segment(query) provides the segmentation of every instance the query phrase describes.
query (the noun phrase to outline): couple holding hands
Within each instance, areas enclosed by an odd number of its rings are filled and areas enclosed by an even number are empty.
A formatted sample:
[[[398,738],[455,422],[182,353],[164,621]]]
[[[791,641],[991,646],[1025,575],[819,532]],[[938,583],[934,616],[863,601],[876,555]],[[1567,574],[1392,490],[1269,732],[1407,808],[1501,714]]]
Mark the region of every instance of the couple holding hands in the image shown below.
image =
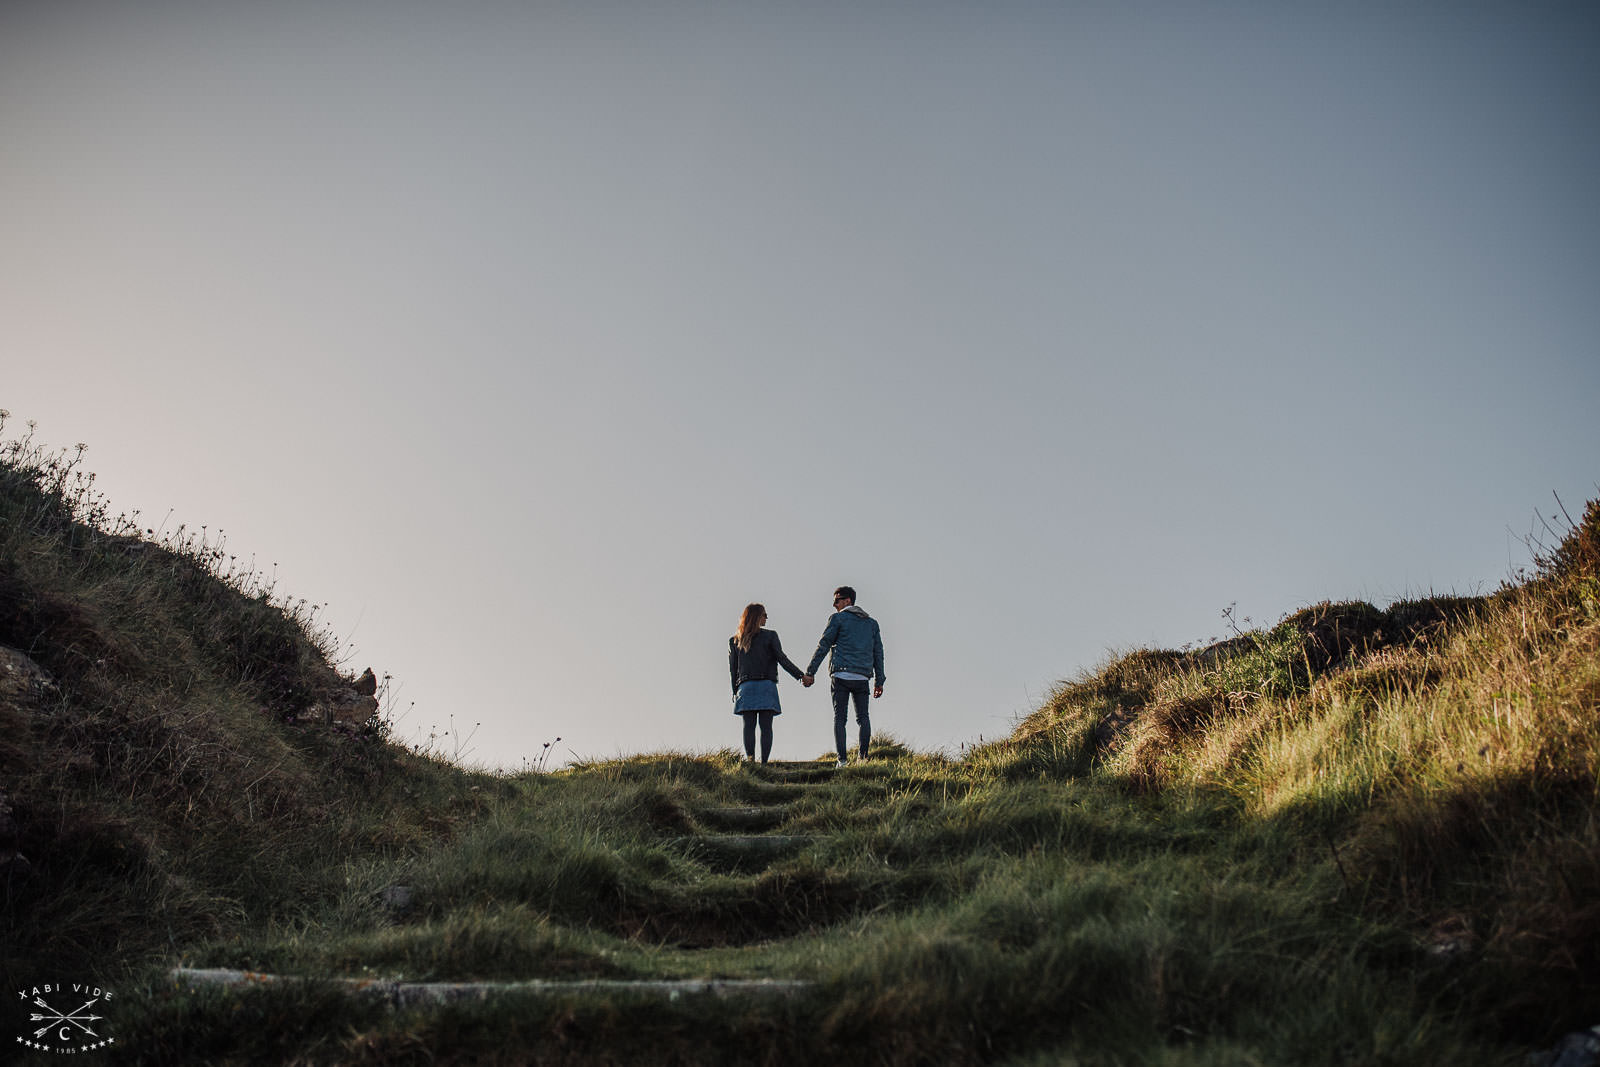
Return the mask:
[[[871,736],[868,702],[869,682],[873,697],[882,697],[885,676],[882,640],[878,623],[855,604],[855,589],[843,585],[834,592],[833,612],[807,669],[803,672],[784,654],[777,632],[762,628],[768,617],[764,606],[755,602],[744,608],[736,634],[729,640],[729,661],[735,712],[744,719],[743,737],[746,760],[755,760],[757,728],[760,732],[760,761],[767,764],[772,744],[772,719],[781,712],[778,696],[777,671],[780,666],[807,688],[815,682],[815,670],[829,652],[835,743],[839,768],[847,761],[846,722],[850,703],[854,703],[859,735],[859,756],[866,760]]]

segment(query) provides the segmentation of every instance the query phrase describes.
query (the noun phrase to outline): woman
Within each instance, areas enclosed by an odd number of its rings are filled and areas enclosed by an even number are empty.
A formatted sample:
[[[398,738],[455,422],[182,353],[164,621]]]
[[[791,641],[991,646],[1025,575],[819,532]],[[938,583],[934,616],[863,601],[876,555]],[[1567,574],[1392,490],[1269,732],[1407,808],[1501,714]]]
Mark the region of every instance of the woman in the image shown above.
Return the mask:
[[[729,641],[729,661],[735,712],[744,718],[743,738],[746,759],[754,761],[756,729],[759,723],[761,742],[761,763],[767,764],[772,746],[772,720],[781,710],[778,697],[777,671],[780,664],[793,678],[802,679],[802,672],[783,652],[778,634],[762,628],[768,617],[763,605],[753,602],[744,609],[736,633]]]

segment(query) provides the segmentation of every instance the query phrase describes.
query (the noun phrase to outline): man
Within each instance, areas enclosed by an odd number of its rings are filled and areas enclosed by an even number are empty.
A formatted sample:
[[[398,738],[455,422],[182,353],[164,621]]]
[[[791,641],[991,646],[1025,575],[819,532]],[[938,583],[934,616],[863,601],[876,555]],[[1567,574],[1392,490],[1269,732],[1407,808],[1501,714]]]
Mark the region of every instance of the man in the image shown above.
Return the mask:
[[[859,735],[860,759],[867,759],[871,733],[868,706],[869,682],[874,682],[871,689],[873,698],[881,698],[885,679],[883,648],[879,624],[855,604],[856,591],[848,585],[835,590],[833,604],[834,610],[801,682],[806,688],[814,683],[816,670],[825,655],[830,654],[831,693],[834,710],[834,727],[838,767],[845,767],[847,760],[846,723],[850,702],[854,702]]]

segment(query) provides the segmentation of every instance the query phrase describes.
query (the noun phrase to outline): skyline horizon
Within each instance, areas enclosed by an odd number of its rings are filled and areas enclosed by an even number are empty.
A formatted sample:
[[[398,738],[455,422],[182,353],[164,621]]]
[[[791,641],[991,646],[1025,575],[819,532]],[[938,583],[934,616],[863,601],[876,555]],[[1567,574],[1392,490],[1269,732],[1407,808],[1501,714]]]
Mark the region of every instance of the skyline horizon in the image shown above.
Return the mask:
[[[1561,500],[1592,497],[1600,452],[1600,130],[1600,11],[1554,2],[1286,8],[1244,0],[1140,5],[756,5],[392,0],[221,6],[190,0],[0,4],[0,403],[52,441],[81,442],[115,506],[226,530],[237,551],[278,563],[282,587],[313,596],[367,666],[395,674],[416,729],[482,722],[473,745],[487,761],[515,764],[557,735],[576,754],[737,746],[739,725],[725,699],[725,642],[746,602],[764,602],[787,647],[814,648],[832,588],[851,583],[883,628],[890,682],[873,724],[917,748],[945,749],[1004,733],[1054,686],[1123,647],[1173,647],[1223,631],[1222,610],[1270,621],[1314,602],[1491,589],[1526,560],[1517,541]],[[826,751],[832,739],[826,695],[785,689],[776,753]]]
[[[453,716],[424,730],[420,723],[408,723],[414,706],[399,708],[405,689],[404,664],[378,666],[363,659],[353,631],[342,636],[328,615],[319,623],[315,616],[335,605],[292,589],[280,590],[277,561],[255,568],[230,566],[226,572],[206,563],[209,573],[248,595],[263,595],[297,621],[314,642],[333,651],[329,663],[351,680],[363,669],[375,670],[379,680],[380,717],[388,721],[391,740],[471,769],[508,773],[558,769],[563,766],[642,756],[738,751],[738,740],[701,748],[664,745],[650,749],[582,753],[566,747],[567,758],[550,763],[562,735],[516,756],[516,762],[483,762],[472,742],[481,723],[477,723],[462,736]],[[1013,712],[1005,735],[970,737],[931,747],[911,744],[894,729],[882,731],[884,740],[929,755],[960,759],[967,750],[1008,737],[1024,718],[1047,703],[1054,689],[1087,678],[1122,656],[1139,651],[1200,652],[1254,632],[1266,633],[1295,615],[1320,606],[1365,602],[1382,611],[1399,604],[1445,598],[1486,596],[1536,578],[1539,562],[1576,526],[1572,506],[1552,490],[1552,501],[1543,512],[1536,506],[1530,510],[1528,532],[1519,534],[1507,524],[1507,571],[1490,590],[1481,581],[1468,588],[1402,590],[1380,597],[1336,597],[1292,605],[1270,622],[1239,613],[1236,600],[1219,610],[1217,632],[1165,644],[1106,646],[1099,658],[1060,675],[1030,704]],[[110,524],[126,521],[126,530],[145,540],[204,562],[210,549],[229,548],[225,529],[185,519],[170,508],[153,528],[134,521],[144,513],[117,509],[111,493],[96,484],[96,498]],[[37,420],[24,419],[27,435],[47,456],[77,456],[76,466],[97,481],[91,443],[53,444],[41,438]],[[786,639],[785,652],[803,670],[815,648],[815,641]],[[0,406],[0,446],[24,439],[8,432],[7,423],[18,421],[15,413]],[[820,717],[816,730],[831,731],[831,706],[825,696],[811,710]],[[830,744],[819,735],[819,756],[789,758],[801,762],[832,759]],[[1600,500],[1599,479],[1577,513],[1591,500]],[[827,682],[825,658],[816,679],[819,686]],[[873,739],[880,737],[879,718],[873,717]],[[819,616],[818,633],[825,625],[830,611]],[[876,712],[882,701],[874,698],[869,705]],[[295,606],[312,608],[309,617]],[[1520,559],[1510,548],[1520,545]]]

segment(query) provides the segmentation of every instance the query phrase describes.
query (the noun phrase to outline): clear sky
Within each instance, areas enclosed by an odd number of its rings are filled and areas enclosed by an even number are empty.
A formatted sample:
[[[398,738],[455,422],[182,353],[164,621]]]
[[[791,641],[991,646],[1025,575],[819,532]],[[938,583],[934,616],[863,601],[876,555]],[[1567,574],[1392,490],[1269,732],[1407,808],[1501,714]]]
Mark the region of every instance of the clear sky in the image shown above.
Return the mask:
[[[114,506],[226,531],[230,549],[276,565],[282,591],[321,602],[363,666],[396,676],[404,737],[457,725],[469,761],[515,768],[558,735],[557,759],[737,746],[725,646],[743,604],[757,599],[802,667],[827,619],[832,588],[848,582],[884,628],[889,682],[875,724],[923,750],[1003,735],[1058,682],[1135,645],[1173,647],[1221,634],[1227,605],[1263,624],[1315,601],[1491,591],[1529,558],[1522,538],[1561,496],[1574,511],[1600,492],[1600,10],[1593,3],[1125,2],[275,0],[270,3],[11,1],[0,4],[0,405],[59,446],[81,441]],[[831,748],[829,697],[785,680],[775,756],[807,759]]]

